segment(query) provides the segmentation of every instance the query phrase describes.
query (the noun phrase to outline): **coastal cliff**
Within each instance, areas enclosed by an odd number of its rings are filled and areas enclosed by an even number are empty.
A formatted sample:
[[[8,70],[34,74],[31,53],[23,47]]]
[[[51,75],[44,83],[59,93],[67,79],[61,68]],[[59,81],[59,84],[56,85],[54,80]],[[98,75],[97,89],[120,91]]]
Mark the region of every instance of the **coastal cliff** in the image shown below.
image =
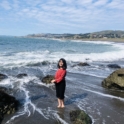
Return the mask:
[[[84,33],[76,34],[71,34],[67,33],[63,34],[53,34],[49,33],[43,34],[44,33],[34,34],[30,34],[25,37],[38,38],[51,38],[60,39],[64,39],[79,40],[107,40],[120,41],[124,41],[124,31],[116,30],[118,31],[109,30],[105,30],[107,31],[102,31],[90,33],[86,33],[82,34]]]

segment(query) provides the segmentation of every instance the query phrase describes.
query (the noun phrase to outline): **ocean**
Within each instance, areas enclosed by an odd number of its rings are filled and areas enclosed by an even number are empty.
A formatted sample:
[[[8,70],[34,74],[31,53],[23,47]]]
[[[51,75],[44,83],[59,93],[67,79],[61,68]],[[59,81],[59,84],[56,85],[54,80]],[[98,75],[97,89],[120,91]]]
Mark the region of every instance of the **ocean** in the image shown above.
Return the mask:
[[[101,85],[102,80],[108,76],[117,69],[110,68],[106,65],[111,64],[117,64],[123,68],[124,66],[124,43],[120,43],[103,41],[92,41],[70,40],[60,40],[54,39],[34,38],[14,37],[4,36],[0,36],[0,73],[5,74],[9,77],[8,78],[0,82],[0,87],[6,87],[10,90],[10,94],[16,97],[20,101],[21,105],[16,113],[10,115],[6,115],[4,119],[2,124],[41,124],[71,124],[69,116],[69,113],[71,110],[78,109],[84,110],[93,119],[93,124],[124,124],[124,105],[124,91],[117,91],[105,89]],[[57,109],[57,100],[55,94],[55,89],[53,84],[46,85],[40,80],[45,76],[49,74],[54,75],[57,68],[57,63],[60,58],[65,58],[68,66],[67,70],[66,83],[65,103],[66,107],[62,110],[63,109]],[[81,62],[86,62],[91,66],[83,66],[83,67],[76,65]],[[22,78],[18,78],[17,75],[23,73],[29,75]]]

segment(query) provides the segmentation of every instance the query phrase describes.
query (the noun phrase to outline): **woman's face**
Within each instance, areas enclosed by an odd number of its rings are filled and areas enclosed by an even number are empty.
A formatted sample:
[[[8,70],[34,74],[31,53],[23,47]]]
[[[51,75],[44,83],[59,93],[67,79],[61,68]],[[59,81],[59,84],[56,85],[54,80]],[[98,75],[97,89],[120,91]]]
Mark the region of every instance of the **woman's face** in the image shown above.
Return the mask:
[[[59,66],[62,67],[63,65],[63,61],[61,59],[59,62]]]

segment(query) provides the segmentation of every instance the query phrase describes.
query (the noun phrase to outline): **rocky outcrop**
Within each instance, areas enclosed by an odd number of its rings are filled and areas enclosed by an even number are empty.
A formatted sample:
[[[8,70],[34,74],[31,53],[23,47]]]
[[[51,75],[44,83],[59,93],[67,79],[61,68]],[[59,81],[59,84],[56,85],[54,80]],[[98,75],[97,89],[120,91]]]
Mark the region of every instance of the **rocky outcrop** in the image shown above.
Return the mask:
[[[48,61],[44,61],[43,60],[42,65],[47,65],[51,63]]]
[[[0,111],[0,124],[2,123],[3,117],[3,115]]]
[[[110,64],[106,66],[110,67],[108,68],[120,69],[121,67],[119,65],[115,64]]]
[[[88,115],[89,114],[87,114],[82,110],[74,110],[70,112],[70,120],[71,120],[73,124],[92,124],[92,120],[91,119]]]
[[[0,81],[1,81],[7,78],[7,76],[3,74],[0,74]]]
[[[7,94],[11,93],[12,89],[4,87],[0,87],[0,91],[6,92]]]
[[[21,74],[19,74],[15,77],[19,78],[22,78],[28,76],[27,74],[23,73]]]
[[[13,113],[17,110],[19,103],[14,97],[9,95],[3,91],[0,90],[0,123],[1,123],[3,119],[5,114],[9,114]]]
[[[76,65],[81,66],[89,66],[89,64],[84,62],[83,64],[82,62]]]
[[[113,89],[117,89],[124,90],[124,69],[121,69],[114,71],[112,74],[102,81],[102,86],[106,88]]]
[[[73,65],[72,66],[72,67],[79,66],[90,66],[88,63],[84,62],[85,63],[81,62],[80,63]]]
[[[40,80],[44,83],[49,84],[52,82],[50,81],[54,79],[54,76],[52,75],[48,75],[46,76]]]

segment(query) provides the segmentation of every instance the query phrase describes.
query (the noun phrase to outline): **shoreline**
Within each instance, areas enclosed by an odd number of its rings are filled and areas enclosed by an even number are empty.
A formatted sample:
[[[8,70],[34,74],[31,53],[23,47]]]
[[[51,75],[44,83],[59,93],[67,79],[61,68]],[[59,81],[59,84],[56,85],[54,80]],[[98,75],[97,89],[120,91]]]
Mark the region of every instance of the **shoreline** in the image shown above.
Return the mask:
[[[115,42],[118,43],[116,42],[120,43],[124,43],[124,39],[118,38],[100,38],[86,39],[73,39],[69,38],[71,39],[65,38],[54,38],[50,37],[52,38],[44,37],[22,37],[25,38],[29,38],[42,39],[46,39],[59,40],[74,40],[87,41],[101,41],[105,42],[103,41],[110,42]]]
[[[124,43],[124,39],[115,38],[117,39],[115,39],[110,38],[106,39],[80,39],[83,41],[101,41],[105,42],[103,41],[108,42],[113,42],[120,43]]]
[[[104,41],[117,42],[124,42],[124,39],[115,38],[115,39],[110,38],[106,39],[101,39],[95,38],[97,39],[80,39],[83,41]]]

